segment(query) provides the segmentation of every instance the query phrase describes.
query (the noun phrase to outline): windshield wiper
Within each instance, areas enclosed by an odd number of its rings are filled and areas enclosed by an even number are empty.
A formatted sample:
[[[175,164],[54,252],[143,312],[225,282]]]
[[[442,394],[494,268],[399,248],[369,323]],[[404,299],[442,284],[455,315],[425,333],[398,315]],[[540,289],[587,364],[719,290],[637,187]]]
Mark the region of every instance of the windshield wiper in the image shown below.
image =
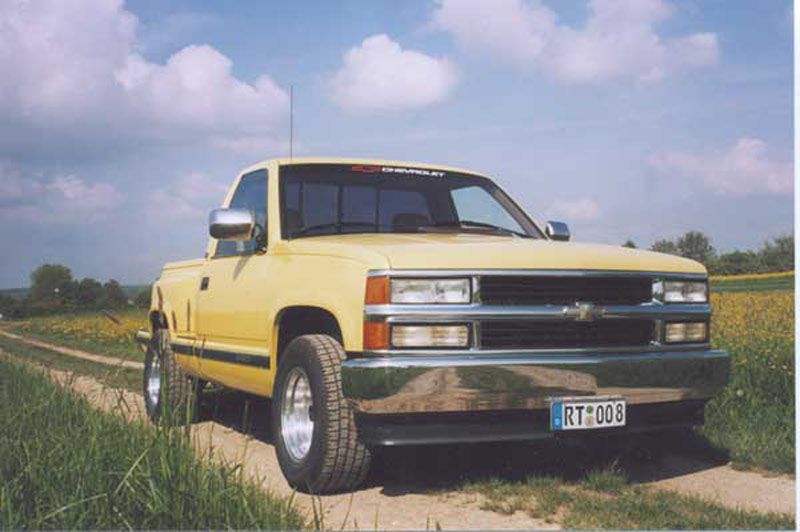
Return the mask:
[[[488,229],[494,231],[526,238],[535,238],[528,234],[488,223],[469,220],[459,220],[461,221],[447,222],[438,222],[431,225],[434,227],[446,227],[467,228],[474,227],[472,228]]]

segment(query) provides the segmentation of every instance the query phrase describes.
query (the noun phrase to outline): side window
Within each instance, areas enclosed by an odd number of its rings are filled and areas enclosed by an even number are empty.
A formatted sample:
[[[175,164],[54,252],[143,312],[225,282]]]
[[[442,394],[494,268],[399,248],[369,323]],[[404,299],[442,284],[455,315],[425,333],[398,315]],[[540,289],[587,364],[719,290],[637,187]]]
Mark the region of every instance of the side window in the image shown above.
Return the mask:
[[[504,228],[524,232],[523,228],[514,219],[483,187],[469,186],[459,189],[454,189],[451,194],[458,216],[459,220],[489,223]]]
[[[218,241],[215,257],[222,257],[246,255],[253,254],[257,249],[266,245],[267,215],[267,170],[257,170],[242,177],[230,203],[229,207],[249,209],[255,213],[256,227],[253,240],[247,241]]]

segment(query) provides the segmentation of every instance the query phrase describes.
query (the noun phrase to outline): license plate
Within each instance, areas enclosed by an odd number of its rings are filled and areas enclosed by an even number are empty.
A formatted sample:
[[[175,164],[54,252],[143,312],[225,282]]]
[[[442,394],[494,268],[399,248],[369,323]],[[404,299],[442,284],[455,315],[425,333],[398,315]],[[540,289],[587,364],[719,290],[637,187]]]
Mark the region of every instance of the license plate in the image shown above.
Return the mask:
[[[551,406],[551,431],[598,429],[625,426],[626,420],[626,404],[624,399],[580,399],[554,401]]]

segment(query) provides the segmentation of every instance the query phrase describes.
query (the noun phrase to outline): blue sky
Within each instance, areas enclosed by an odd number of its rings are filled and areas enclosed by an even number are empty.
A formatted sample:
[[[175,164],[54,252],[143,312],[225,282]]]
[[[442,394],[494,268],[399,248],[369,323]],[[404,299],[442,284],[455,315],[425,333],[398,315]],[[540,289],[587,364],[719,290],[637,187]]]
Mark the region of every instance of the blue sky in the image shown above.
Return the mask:
[[[164,261],[201,256],[205,245],[207,211],[217,205],[238,169],[255,161],[286,154],[288,91],[295,86],[295,153],[418,160],[475,168],[498,180],[536,219],[563,219],[571,225],[576,240],[619,244],[631,237],[640,247],[694,228],[706,232],[718,249],[750,248],[793,229],[793,116],[791,3],[786,1],[548,0],[469,0],[302,2],[209,2],[154,0],[14,0],[0,5],[0,120],[0,241],[7,252],[0,259],[0,287],[25,286],[29,272],[44,261],[68,264],[76,276],[113,277],[125,283],[150,282]]]

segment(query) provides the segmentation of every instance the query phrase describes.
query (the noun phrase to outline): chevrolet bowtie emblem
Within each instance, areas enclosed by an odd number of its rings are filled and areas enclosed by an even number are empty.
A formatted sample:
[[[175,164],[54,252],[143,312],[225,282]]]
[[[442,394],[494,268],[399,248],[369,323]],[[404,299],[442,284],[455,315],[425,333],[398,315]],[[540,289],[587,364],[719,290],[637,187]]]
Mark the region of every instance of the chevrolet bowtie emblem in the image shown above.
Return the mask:
[[[592,303],[580,302],[576,302],[574,306],[570,307],[564,307],[563,314],[568,317],[572,317],[576,319],[576,321],[592,321],[595,319],[603,317],[606,312],[606,308],[597,306]]]

